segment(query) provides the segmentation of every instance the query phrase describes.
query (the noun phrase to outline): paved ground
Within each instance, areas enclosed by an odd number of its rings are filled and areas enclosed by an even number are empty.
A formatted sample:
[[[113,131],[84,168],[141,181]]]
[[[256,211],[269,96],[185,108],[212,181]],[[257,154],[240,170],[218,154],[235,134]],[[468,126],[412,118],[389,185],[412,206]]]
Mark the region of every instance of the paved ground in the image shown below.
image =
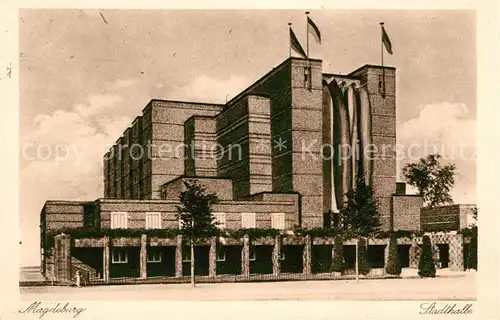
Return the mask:
[[[243,283],[199,284],[193,289],[189,284],[145,285],[99,286],[78,288],[74,287],[20,287],[22,300],[131,300],[333,300],[437,300],[441,299],[452,300],[476,300],[476,291],[475,272],[452,273],[440,271],[437,278],[418,278],[363,280],[357,282],[353,280],[314,281]]]
[[[20,270],[20,281],[45,281],[45,279],[40,272],[40,267],[38,266],[33,266],[31,267],[22,267]]]

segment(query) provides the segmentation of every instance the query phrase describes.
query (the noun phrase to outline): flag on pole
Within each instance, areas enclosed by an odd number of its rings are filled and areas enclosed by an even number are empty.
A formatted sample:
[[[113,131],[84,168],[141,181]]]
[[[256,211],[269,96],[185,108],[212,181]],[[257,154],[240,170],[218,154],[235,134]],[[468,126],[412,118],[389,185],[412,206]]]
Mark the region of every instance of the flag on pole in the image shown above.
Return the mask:
[[[311,33],[319,44],[321,44],[321,34],[318,27],[316,25],[308,15],[307,20],[308,24],[310,27],[309,29],[308,27],[309,33]]]
[[[392,45],[387,33],[386,32],[384,27],[382,25],[382,41],[388,53],[392,55],[393,54],[392,49]]]
[[[296,52],[302,56],[303,58],[307,58],[307,56],[304,50],[300,44],[291,27],[289,28],[290,32],[290,36],[291,48]]]

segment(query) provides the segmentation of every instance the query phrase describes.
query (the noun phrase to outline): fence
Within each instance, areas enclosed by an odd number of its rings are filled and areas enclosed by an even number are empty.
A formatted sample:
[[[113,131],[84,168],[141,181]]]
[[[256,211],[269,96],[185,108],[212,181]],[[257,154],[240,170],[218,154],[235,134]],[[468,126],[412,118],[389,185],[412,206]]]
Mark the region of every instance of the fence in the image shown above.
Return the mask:
[[[198,283],[215,283],[238,282],[262,282],[285,281],[301,281],[324,280],[350,280],[355,279],[355,269],[346,269],[343,273],[331,272],[313,273],[309,274],[303,273],[290,273],[268,274],[252,274],[248,275],[224,274],[214,276],[202,275],[195,275],[195,281]],[[81,286],[88,285],[97,285],[138,284],[174,284],[189,283],[191,279],[190,275],[184,275],[180,277],[157,276],[145,278],[121,277],[111,277],[107,283],[99,278],[89,279],[83,280]],[[375,268],[365,275],[359,275],[359,279],[369,279],[392,278],[395,276],[387,275],[384,268]]]

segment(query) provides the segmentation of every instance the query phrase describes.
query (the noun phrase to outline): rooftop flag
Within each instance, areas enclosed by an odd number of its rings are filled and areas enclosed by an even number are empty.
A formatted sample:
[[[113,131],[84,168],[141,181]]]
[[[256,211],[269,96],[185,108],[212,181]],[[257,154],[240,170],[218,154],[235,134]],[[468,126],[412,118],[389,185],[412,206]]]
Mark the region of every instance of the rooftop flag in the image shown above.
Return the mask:
[[[387,33],[386,33],[385,29],[382,24],[382,41],[388,53],[392,55],[393,54],[392,49],[392,45]]]
[[[307,20],[308,26],[310,26],[310,28],[308,28],[308,32],[312,34],[318,43],[321,44],[321,34],[318,27],[316,25],[308,15]]]
[[[290,32],[290,44],[292,49],[299,54],[304,58],[307,58],[307,56],[304,50],[300,44],[291,27],[289,28]]]

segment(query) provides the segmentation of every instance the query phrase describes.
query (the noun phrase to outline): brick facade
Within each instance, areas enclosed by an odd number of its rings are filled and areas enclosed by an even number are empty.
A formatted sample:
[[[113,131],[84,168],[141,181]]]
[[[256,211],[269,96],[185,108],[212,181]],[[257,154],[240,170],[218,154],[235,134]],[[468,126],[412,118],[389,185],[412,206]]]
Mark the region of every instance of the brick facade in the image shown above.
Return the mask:
[[[477,207],[474,205],[455,204],[453,205],[441,206],[433,208],[421,208],[420,213],[421,220],[420,221],[420,229],[426,231],[446,231],[459,230],[465,228],[467,228],[472,221],[471,217],[473,210]]]
[[[172,239],[164,239],[156,237],[150,239],[145,235],[134,238],[128,238],[110,239],[106,237],[98,239],[74,239],[75,247],[91,247],[102,248],[102,268],[98,266],[88,267],[84,262],[71,257],[72,245],[71,236],[62,234],[55,237],[55,245],[53,253],[53,269],[48,265],[44,274],[48,277],[53,273],[52,279],[59,283],[69,283],[77,270],[86,274],[86,281],[93,283],[107,283],[117,276],[112,274],[112,261],[111,252],[116,248],[137,248],[139,254],[136,261],[139,271],[137,275],[137,279],[147,279],[149,264],[147,260],[148,252],[152,248],[162,248],[169,247],[174,248],[173,262],[174,270],[170,277],[182,278],[185,273],[183,269],[183,250],[190,250],[180,235]],[[207,276],[213,278],[220,275],[217,265],[218,250],[233,246],[238,249],[241,255],[241,270],[237,275],[250,280],[251,273],[251,246],[267,246],[272,248],[271,261],[271,275],[278,277],[285,272],[300,273],[305,280],[313,275],[312,267],[314,260],[313,251],[316,246],[332,245],[331,259],[334,255],[334,238],[313,238],[309,235],[301,236],[279,235],[275,237],[268,237],[253,239],[246,235],[239,239],[222,239],[212,238],[197,246],[207,246],[208,250],[207,259]],[[464,239],[462,235],[454,233],[430,233],[434,260],[438,269],[442,267],[441,263],[440,246],[448,246],[449,261],[445,261],[449,269],[457,271],[464,269],[464,263],[462,254]],[[417,269],[422,241],[422,236],[412,238],[398,238],[398,245],[411,246],[409,250],[409,267]],[[365,243],[369,246],[384,246],[384,265],[387,265],[389,239],[369,239]],[[290,248],[295,248],[295,254],[299,256],[301,267],[290,270],[290,265],[284,264],[284,260],[293,258],[287,255],[292,252]],[[344,246],[351,246],[355,245],[355,240],[343,241]],[[326,262],[332,264],[331,260]],[[282,254],[288,252],[286,256]],[[98,273],[95,268],[99,269]]]
[[[179,228],[176,217],[179,195],[186,179],[196,179],[210,192],[217,193],[219,200],[213,207],[214,213],[225,213],[226,229],[242,229],[242,214],[255,214],[255,228],[272,228],[272,216],[284,216],[284,229],[290,230],[297,226],[305,229],[323,227],[323,213],[341,209],[345,193],[352,188],[359,167],[364,171],[367,183],[372,186],[378,205],[383,230],[435,230],[436,225],[455,230],[467,224],[467,208],[450,206],[436,210],[421,209],[422,197],[405,195],[401,184],[397,190],[395,148],[396,138],[396,80],[394,68],[366,65],[347,75],[323,74],[322,60],[289,58],[225,104],[216,104],[160,100],[152,100],[103,157],[104,198],[87,202],[47,201],[41,213],[41,250],[47,250],[47,234],[55,230],[85,227],[110,229],[112,213],[127,213],[127,228],[141,229],[146,227],[146,213],[160,213],[161,228]],[[75,246],[81,248],[102,248],[102,271],[105,279],[109,279],[111,247],[137,246],[140,263],[139,277],[146,278],[147,251],[150,246],[144,239],[129,240],[104,238],[99,242],[76,239]],[[354,147],[358,140],[362,147],[375,146],[369,157],[363,153],[352,159],[338,159],[321,148],[325,144],[335,146],[344,142]],[[305,274],[311,273],[312,247],[320,240],[305,237],[298,247],[303,250],[297,264],[301,264]],[[273,245],[273,273],[279,274],[281,247],[291,239],[279,238],[266,245]],[[208,245],[196,254],[210,257],[209,274],[217,273],[216,244]],[[242,274],[247,275],[251,271],[249,242],[240,242]],[[182,277],[182,240],[175,248],[176,263],[171,267],[177,277]],[[173,244],[163,239],[154,239],[155,247],[167,247]],[[58,242],[58,249],[53,252],[54,266],[61,265],[57,254],[62,246]],[[461,248],[464,243],[457,240],[452,247]],[[459,253],[450,251],[450,255],[457,261]],[[330,90],[332,82],[338,87],[337,93]],[[419,248],[414,245],[410,250],[416,255]]]
[[[418,201],[391,202],[396,190],[395,143],[396,139],[395,68],[366,65],[346,76],[323,74],[322,60],[289,58],[224,105],[162,100],[152,100],[105,156],[104,171],[105,198],[128,199],[173,199],[177,185],[168,183],[180,177],[217,177],[232,180],[232,199],[237,200],[263,192],[300,193],[299,225],[306,227],[323,227],[323,214],[330,210],[336,211],[342,206],[344,195],[351,187],[357,171],[354,157],[336,165],[333,159],[323,159],[322,144],[353,143],[359,139],[363,146],[376,145],[371,157],[360,157],[368,181],[372,186],[378,201],[383,229],[388,230],[393,226],[392,216],[393,204],[397,207],[399,219],[403,207],[418,205]],[[330,81],[338,83],[344,104],[332,106],[325,89]],[[344,117],[340,123],[335,112]],[[139,147],[146,149],[141,158]],[[279,149],[275,145],[277,141],[283,145]],[[224,193],[221,198],[230,200]]]

